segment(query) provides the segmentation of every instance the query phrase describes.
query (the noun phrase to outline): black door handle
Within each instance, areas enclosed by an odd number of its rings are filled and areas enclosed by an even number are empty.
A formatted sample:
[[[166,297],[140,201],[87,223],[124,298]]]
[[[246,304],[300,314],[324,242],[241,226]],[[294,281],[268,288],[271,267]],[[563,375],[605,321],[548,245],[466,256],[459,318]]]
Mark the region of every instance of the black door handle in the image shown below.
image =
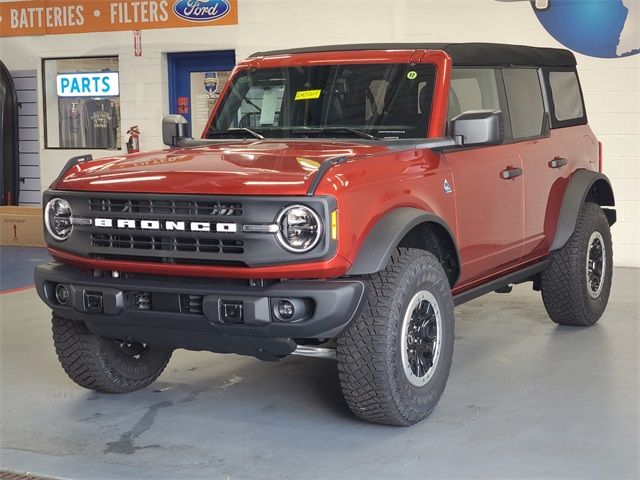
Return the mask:
[[[564,158],[558,157],[556,157],[547,164],[551,168],[560,168],[568,164],[568,160]]]
[[[512,179],[519,176],[523,174],[523,172],[522,168],[507,168],[501,172],[501,178],[507,180]]]

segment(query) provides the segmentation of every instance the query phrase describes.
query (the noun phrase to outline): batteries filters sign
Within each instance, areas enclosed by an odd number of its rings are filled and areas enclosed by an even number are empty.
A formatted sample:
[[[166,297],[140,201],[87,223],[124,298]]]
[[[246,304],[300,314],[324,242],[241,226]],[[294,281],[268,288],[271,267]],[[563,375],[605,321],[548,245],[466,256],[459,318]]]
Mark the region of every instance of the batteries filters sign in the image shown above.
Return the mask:
[[[96,97],[119,96],[119,76],[117,72],[100,72],[98,73],[61,74],[57,76],[57,93],[59,97]]]
[[[143,30],[167,28],[231,25],[238,23],[238,0],[54,0],[31,0],[29,1],[0,1],[0,37],[9,36],[44,35]]]

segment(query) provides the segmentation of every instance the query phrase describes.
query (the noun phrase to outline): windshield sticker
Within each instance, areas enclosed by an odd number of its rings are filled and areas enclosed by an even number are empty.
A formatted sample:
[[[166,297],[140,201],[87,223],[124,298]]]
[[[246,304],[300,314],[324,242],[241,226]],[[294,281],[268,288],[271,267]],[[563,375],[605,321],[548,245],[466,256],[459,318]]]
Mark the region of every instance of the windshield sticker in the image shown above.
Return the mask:
[[[417,78],[417,72],[415,71],[410,71],[407,73],[407,77],[409,80],[413,80]]]
[[[320,96],[322,91],[320,90],[306,90],[302,91],[297,92],[295,97],[295,101],[305,100],[318,99]]]
[[[277,111],[280,90],[272,88],[265,90],[263,95],[260,116],[260,125],[274,125]]]

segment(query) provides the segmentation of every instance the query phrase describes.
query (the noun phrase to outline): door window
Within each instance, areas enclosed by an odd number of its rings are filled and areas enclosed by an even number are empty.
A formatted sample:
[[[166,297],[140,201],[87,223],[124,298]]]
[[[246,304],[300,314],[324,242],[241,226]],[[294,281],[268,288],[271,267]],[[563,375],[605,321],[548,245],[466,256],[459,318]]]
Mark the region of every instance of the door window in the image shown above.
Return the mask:
[[[495,73],[493,69],[466,68],[453,68],[452,73],[449,101],[448,120],[451,120],[462,113],[474,110],[499,110],[500,108]]]
[[[513,138],[517,140],[539,136],[542,134],[545,112],[540,82],[537,69],[531,68],[509,68],[503,70],[503,74],[511,121]]]

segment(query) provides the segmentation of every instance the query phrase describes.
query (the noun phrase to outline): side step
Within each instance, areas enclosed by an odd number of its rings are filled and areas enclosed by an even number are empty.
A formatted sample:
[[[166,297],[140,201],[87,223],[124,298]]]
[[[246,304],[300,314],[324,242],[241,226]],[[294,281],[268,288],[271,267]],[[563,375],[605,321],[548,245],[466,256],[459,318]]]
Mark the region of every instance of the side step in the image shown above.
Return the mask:
[[[505,292],[510,285],[521,283],[531,280],[537,274],[547,269],[551,263],[551,258],[547,258],[539,262],[486,283],[465,291],[454,296],[454,305],[457,306],[467,302],[490,292],[499,291]]]

